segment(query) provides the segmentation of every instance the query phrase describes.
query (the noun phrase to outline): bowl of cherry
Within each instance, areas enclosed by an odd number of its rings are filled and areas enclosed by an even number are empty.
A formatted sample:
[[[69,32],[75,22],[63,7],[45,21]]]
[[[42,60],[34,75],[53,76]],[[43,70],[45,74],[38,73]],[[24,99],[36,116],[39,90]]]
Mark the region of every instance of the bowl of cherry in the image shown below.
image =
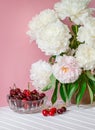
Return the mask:
[[[32,113],[39,112],[45,107],[47,99],[47,95],[46,97],[45,93],[38,92],[36,89],[29,91],[31,90],[27,89],[21,90],[20,88],[14,87],[12,89],[11,87],[9,94],[7,96],[7,101],[9,105],[10,108],[14,111],[20,113]]]

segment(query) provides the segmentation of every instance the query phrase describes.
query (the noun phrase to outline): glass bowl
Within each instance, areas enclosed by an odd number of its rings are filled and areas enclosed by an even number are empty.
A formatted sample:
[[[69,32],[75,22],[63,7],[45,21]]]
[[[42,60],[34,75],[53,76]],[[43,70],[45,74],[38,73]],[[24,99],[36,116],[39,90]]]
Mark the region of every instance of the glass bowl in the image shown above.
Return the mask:
[[[32,100],[30,101],[18,99],[17,98],[15,99],[13,98],[9,95],[7,95],[7,101],[9,105],[10,109],[11,109],[16,112],[21,113],[26,113],[27,114],[39,112],[46,106],[47,97],[46,96],[41,99],[37,100],[33,100],[32,102]]]

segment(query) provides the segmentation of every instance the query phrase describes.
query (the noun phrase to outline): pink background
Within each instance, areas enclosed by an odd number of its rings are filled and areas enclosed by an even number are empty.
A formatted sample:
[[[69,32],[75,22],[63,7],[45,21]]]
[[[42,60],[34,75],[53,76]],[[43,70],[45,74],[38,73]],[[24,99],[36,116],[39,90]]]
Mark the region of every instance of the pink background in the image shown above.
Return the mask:
[[[30,72],[29,71],[32,63],[40,59],[49,59],[40,51],[34,41],[31,45],[29,42],[29,38],[26,34],[26,33],[28,29],[28,23],[32,18],[34,16],[40,12],[41,11],[48,8],[52,8],[55,2],[60,1],[58,0],[0,0],[0,106],[4,106],[7,105],[6,99],[6,95],[7,95],[9,91],[9,87],[12,87],[13,83],[16,83],[17,87],[23,88],[21,89],[27,88],[27,83],[30,81],[29,76]],[[95,0],[92,0],[90,7],[95,7]],[[31,85],[31,89],[35,89],[32,87]],[[46,93],[49,94],[50,94],[50,92]]]

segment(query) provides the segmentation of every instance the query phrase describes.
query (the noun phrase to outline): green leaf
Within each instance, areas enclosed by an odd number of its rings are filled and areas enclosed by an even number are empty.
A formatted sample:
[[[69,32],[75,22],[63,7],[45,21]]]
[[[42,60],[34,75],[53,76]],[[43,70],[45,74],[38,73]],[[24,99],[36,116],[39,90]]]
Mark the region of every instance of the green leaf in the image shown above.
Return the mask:
[[[75,35],[77,35],[78,31],[79,25],[72,25],[72,30]]]
[[[82,83],[79,91],[76,98],[77,105],[79,105],[80,102],[85,92],[87,84],[86,85],[85,79],[83,83]]]
[[[70,38],[70,43],[69,47],[72,49],[75,49],[79,46],[80,42],[78,41],[77,40],[75,36],[72,36],[71,40]]]
[[[50,89],[54,86],[55,88],[56,80],[56,79],[53,74],[50,76],[50,81],[51,81],[48,85],[43,88],[42,91],[46,91]]]
[[[93,101],[94,96],[92,90],[88,84],[88,88],[90,96],[91,104]]]
[[[51,83],[49,84],[42,89],[42,91],[47,91],[47,90],[51,89],[52,85]]]
[[[59,81],[57,80],[56,79],[56,83],[55,87],[51,100],[52,104],[54,104],[56,102],[57,98],[58,86]]]
[[[49,62],[50,64],[54,64],[56,56],[54,56],[56,55],[52,56],[49,58]]]
[[[95,95],[93,98],[93,101],[95,101]]]
[[[70,82],[69,84],[65,84],[65,88],[66,88],[67,95],[69,95],[71,88],[72,88]]]
[[[95,93],[95,81],[89,79],[87,80],[89,85],[93,92],[94,95]]]
[[[95,77],[92,75],[90,71],[87,71],[86,74],[88,78],[94,81],[95,81]]]
[[[69,99],[68,98],[65,86],[66,85],[62,84],[60,86],[60,95],[63,101],[65,102]]]
[[[71,98],[75,92],[78,88],[79,86],[78,87],[78,82],[74,82],[76,83],[71,84],[71,88],[70,92],[68,96],[69,102],[71,99]]]
[[[56,79],[53,74],[50,76],[50,78],[52,86],[55,86],[56,82]]]

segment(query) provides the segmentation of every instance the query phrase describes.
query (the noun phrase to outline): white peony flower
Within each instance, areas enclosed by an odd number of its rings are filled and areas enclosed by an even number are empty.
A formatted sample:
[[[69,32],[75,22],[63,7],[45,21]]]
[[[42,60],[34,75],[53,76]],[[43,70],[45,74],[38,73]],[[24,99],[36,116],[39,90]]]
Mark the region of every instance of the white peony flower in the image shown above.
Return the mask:
[[[45,10],[41,12],[40,13],[40,14],[35,16],[32,20],[32,21],[29,22],[29,31],[26,33],[30,36],[31,40],[35,40],[36,39],[36,35],[39,30],[48,24],[54,22],[58,19],[57,16],[57,15],[54,10],[48,9]]]
[[[37,90],[42,90],[45,86],[49,84],[50,80],[49,78],[52,73],[51,65],[48,63],[44,61],[40,60],[36,62],[37,63],[32,64],[30,71],[30,78],[32,81],[32,83]]]
[[[52,70],[53,68],[53,73],[56,78],[57,79],[62,83],[72,83],[76,81],[81,73],[81,69],[80,69],[76,60],[73,56],[68,56],[64,55],[62,58],[62,56],[58,56],[56,59],[56,63],[53,65]]]
[[[91,17],[90,17],[85,20],[87,21],[84,21],[84,26],[81,26],[79,29],[77,36],[78,41],[83,42],[84,42],[89,45],[95,48],[95,18]]]
[[[39,48],[44,52],[45,52],[46,55],[58,55],[62,52],[65,52],[68,48],[69,44],[69,40],[71,37],[70,33],[69,33],[70,31],[67,25],[63,24],[62,22],[58,20],[57,22],[51,23],[47,25],[47,26],[40,30],[37,36],[37,38],[36,43],[37,43]]]
[[[93,69],[95,68],[95,49],[92,47],[86,44],[81,44],[78,48],[76,52],[76,56],[75,54],[76,60],[78,61],[80,68],[81,66],[84,70],[88,70]]]
[[[87,7],[89,3],[91,0],[61,0],[61,2],[56,3],[54,6],[55,11],[58,13],[59,18],[63,20],[67,17],[70,17],[72,21],[76,24],[82,24],[82,21],[87,17],[91,15],[92,11],[92,9],[88,8]]]

